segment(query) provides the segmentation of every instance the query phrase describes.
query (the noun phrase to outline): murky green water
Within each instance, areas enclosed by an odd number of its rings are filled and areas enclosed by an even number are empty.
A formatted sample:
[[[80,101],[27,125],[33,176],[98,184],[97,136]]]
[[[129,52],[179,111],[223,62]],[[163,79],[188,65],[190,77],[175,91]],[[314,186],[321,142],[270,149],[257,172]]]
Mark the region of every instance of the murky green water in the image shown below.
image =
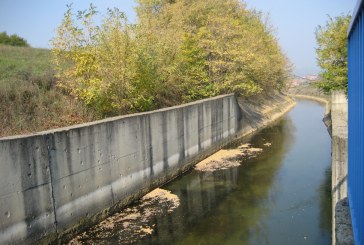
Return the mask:
[[[331,140],[322,121],[324,110],[323,106],[315,102],[303,100],[298,102],[296,107],[277,124],[264,130],[250,140],[253,146],[264,148],[264,152],[256,158],[246,161],[238,168],[208,173],[203,173],[192,171],[169,184],[163,187],[180,197],[182,205],[170,215],[166,215],[155,220],[156,225],[154,234],[139,244],[297,244],[331,244],[331,201],[330,197],[331,175],[330,169],[331,155]],[[265,147],[263,143],[272,143],[271,147]]]
[[[331,140],[322,121],[324,110],[323,106],[314,102],[302,100],[298,102],[296,107],[275,125],[262,131],[249,140],[253,147],[259,147],[265,150],[256,158],[242,161],[241,167],[213,172],[198,172],[193,170],[161,188],[169,190],[180,198],[180,206],[170,214],[158,216],[152,220],[154,231],[152,235],[145,238],[136,244],[175,244],[179,245],[216,244],[277,244],[281,245],[290,244],[331,244],[331,201],[330,197],[331,175],[330,169],[331,155]],[[113,244],[117,239],[105,240],[101,243]],[[267,143],[271,143],[270,147],[263,145]],[[244,142],[237,142],[236,146]]]

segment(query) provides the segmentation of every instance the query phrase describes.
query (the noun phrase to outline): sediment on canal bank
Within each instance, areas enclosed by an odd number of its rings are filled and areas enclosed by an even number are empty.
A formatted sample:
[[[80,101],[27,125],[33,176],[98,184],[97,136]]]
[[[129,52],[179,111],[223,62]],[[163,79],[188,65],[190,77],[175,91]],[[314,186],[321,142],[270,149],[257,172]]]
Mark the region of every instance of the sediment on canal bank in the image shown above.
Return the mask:
[[[0,243],[56,243],[67,240],[84,229],[104,219],[139,198],[153,189],[167,182],[188,170],[195,164],[223,147],[234,139],[250,134],[268,125],[282,116],[295,105],[294,100],[283,94],[277,93],[269,96],[259,96],[247,99],[240,99],[231,94],[155,111],[107,119],[86,124],[42,132],[28,136],[7,137],[0,140],[0,160],[2,164],[0,175],[0,213],[5,214],[5,218],[0,220]]]

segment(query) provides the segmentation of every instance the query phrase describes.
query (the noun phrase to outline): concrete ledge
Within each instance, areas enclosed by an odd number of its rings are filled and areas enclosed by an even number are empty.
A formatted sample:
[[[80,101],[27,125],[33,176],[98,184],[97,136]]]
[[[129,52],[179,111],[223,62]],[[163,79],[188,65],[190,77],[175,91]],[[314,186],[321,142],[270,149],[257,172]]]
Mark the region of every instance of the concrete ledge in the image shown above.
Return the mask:
[[[297,98],[306,99],[313,100],[327,105],[329,102],[328,100],[322,97],[313,96],[311,95],[295,94],[290,94],[290,96]]]

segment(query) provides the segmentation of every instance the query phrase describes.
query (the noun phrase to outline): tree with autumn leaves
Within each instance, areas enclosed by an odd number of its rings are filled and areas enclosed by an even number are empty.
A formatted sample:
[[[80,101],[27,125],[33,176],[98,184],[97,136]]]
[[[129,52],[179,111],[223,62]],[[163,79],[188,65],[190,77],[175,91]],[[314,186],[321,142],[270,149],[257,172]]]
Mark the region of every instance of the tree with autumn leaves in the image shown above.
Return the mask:
[[[290,75],[290,65],[280,48],[271,28],[260,12],[247,9],[245,4],[237,0],[137,0],[138,5],[136,9],[138,17],[137,24],[130,24],[123,12],[115,9],[109,11],[101,26],[96,26],[93,20],[98,11],[91,5],[88,10],[74,13],[70,5],[58,30],[58,34],[52,41],[52,48],[57,69],[58,85],[97,111],[101,117],[160,108],[226,93],[235,93],[240,96],[250,96],[262,93],[268,93],[283,89]]]
[[[348,88],[348,80],[347,41],[347,33],[351,18],[349,14],[334,17],[330,17],[324,26],[318,26],[316,33],[316,39],[318,47],[316,50],[318,63],[321,68],[320,78],[321,78],[317,85],[324,93],[330,93],[331,91],[340,90],[347,92]]]

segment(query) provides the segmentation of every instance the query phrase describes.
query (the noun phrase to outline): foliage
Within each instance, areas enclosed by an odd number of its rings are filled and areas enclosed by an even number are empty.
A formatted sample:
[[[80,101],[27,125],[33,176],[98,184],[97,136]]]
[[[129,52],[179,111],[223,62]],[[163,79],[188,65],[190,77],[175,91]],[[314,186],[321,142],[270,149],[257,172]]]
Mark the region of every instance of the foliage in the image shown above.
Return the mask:
[[[18,36],[19,35],[14,34],[9,36],[6,32],[0,32],[0,44],[6,45],[15,46],[29,47],[29,45],[25,39]]]
[[[117,9],[109,10],[101,25],[96,25],[93,20],[98,13],[91,4],[89,9],[75,14],[71,5],[65,14],[57,35],[52,41],[52,50],[57,70],[58,85],[73,96],[82,101],[91,108],[95,109],[101,117],[152,109],[187,102],[220,94],[233,92],[245,96],[282,89],[285,85],[290,73],[289,63],[281,51],[271,28],[259,12],[248,10],[244,4],[237,0],[207,0],[203,1],[181,0],[138,0],[138,22],[134,25],[129,23],[123,13]]]
[[[108,13],[101,26],[95,25],[93,19],[97,13],[95,6],[91,5],[89,9],[84,11],[79,11],[76,16],[72,10],[72,6],[68,6],[68,11],[64,14],[64,19],[58,29],[58,35],[52,41],[54,60],[57,70],[58,85],[75,97],[82,101],[88,106],[96,110],[101,117],[127,113],[133,111],[137,111],[145,109],[149,109],[147,98],[144,104],[141,98],[144,94],[134,91],[138,88],[131,83],[137,83],[137,77],[135,73],[135,68],[137,65],[135,46],[132,36],[134,33],[132,25],[128,24],[126,16],[122,12],[117,9],[109,9]]]
[[[347,92],[348,81],[347,52],[347,32],[351,17],[350,15],[342,15],[334,18],[330,17],[325,26],[319,26],[316,31],[316,39],[318,46],[317,51],[318,63],[322,70],[320,74],[322,81],[318,83],[318,87],[324,92],[328,93],[334,90],[343,90]]]
[[[0,137],[8,135],[32,132],[84,122],[95,119],[94,115],[90,111],[86,111],[83,105],[79,103],[55,88],[55,82],[54,73],[51,62],[51,55],[50,50],[0,45]]]
[[[223,93],[235,92],[240,95],[247,96],[259,93],[264,90],[280,89],[284,86],[289,74],[289,64],[280,49],[271,29],[262,21],[262,16],[259,12],[247,10],[244,4],[234,0],[210,0],[202,1],[180,0],[176,1],[162,0],[138,0],[139,5],[137,9],[140,29],[149,35],[156,50],[163,48],[163,53],[158,54],[167,62],[158,65],[166,68],[162,71],[166,73],[163,77],[168,79],[162,83],[176,85],[182,101],[188,101],[212,96]]]

